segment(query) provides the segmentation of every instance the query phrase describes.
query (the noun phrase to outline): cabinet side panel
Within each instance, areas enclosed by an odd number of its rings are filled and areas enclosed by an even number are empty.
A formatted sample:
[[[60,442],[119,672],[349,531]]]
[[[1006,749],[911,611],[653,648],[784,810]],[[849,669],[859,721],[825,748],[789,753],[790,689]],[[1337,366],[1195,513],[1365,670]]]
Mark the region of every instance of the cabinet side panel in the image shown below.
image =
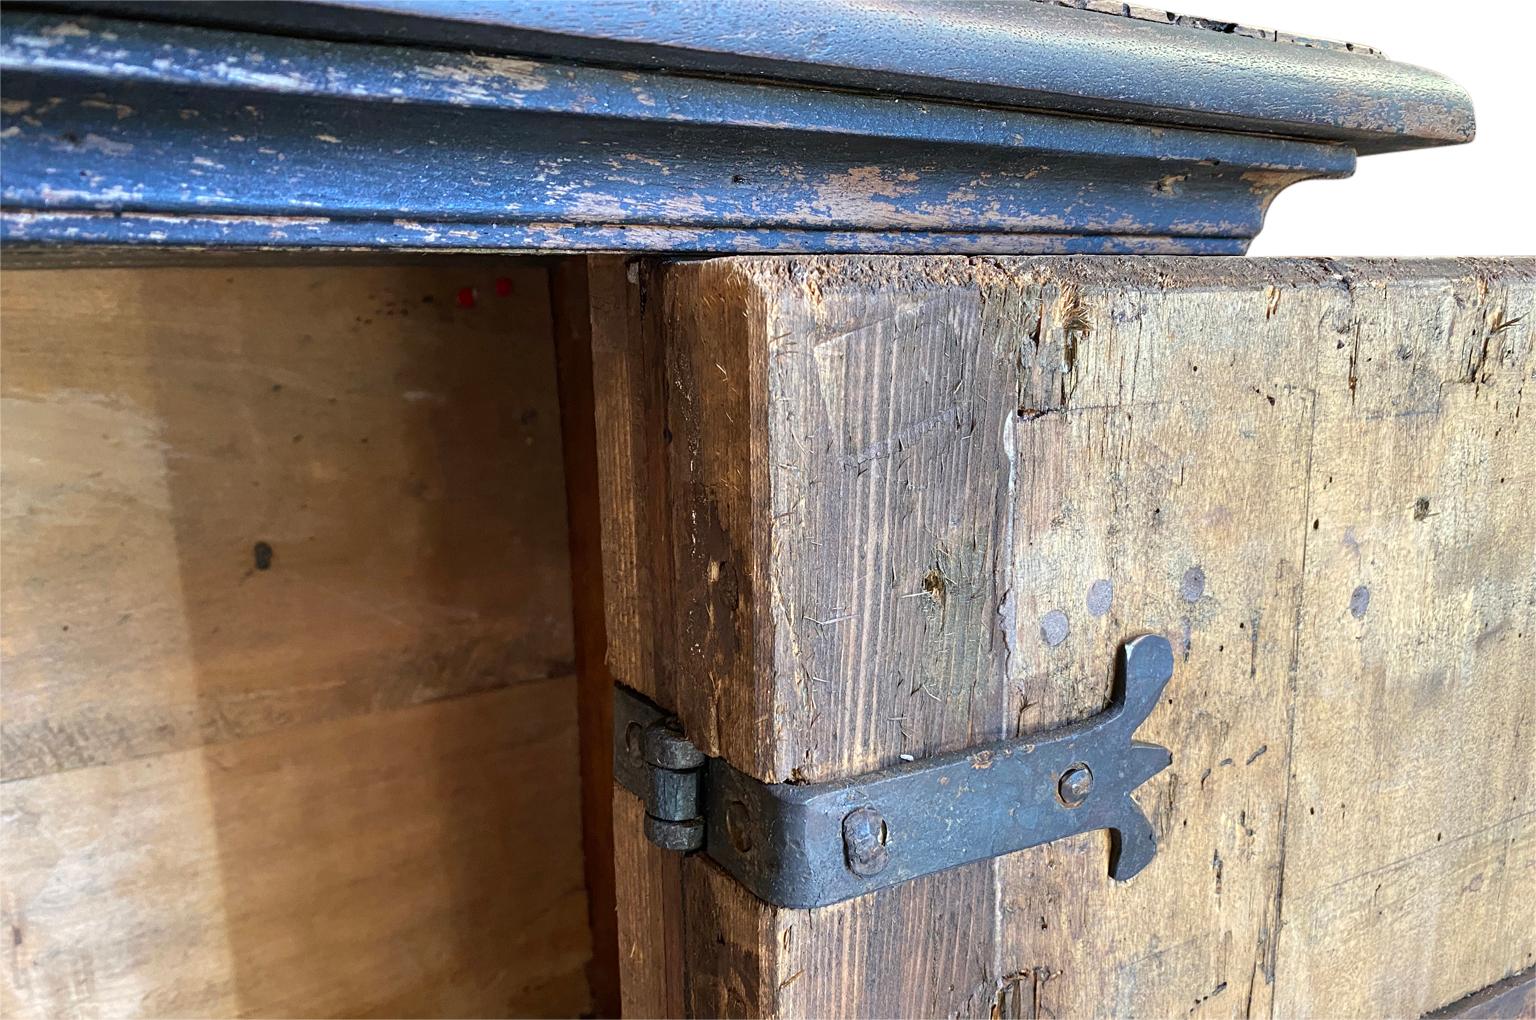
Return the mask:
[[[1536,655],[1536,432],[1523,399],[1536,391],[1536,287],[1529,270],[1474,263],[1436,278],[1403,281],[1366,266],[1354,282],[1348,314],[1325,322],[1335,339],[1319,344],[1304,609],[1300,622],[1293,780],[1287,837],[1278,1013],[1411,1016],[1435,1009],[1536,962],[1536,684],[1532,671]]]

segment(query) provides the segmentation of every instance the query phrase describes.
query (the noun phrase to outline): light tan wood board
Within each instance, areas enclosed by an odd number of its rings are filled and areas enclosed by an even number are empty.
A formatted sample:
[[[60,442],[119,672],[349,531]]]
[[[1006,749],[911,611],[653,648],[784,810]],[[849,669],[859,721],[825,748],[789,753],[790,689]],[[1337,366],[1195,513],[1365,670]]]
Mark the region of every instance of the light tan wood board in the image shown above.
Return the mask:
[[[586,1008],[587,921],[583,896],[567,541],[547,281],[543,268],[455,259],[419,266],[8,271],[3,282],[3,517],[5,913],[12,951],[1,990],[7,1016],[568,1015]],[[474,308],[457,303],[462,287],[475,290]]]
[[[1526,801],[1536,774],[1529,662],[1536,651],[1536,519],[1521,508],[1536,478],[1536,436],[1521,418],[1524,391],[1535,379],[1536,271],[1529,262],[1421,263],[1175,259],[742,258],[650,267],[635,279],[648,308],[636,347],[660,348],[649,392],[664,393],[665,492],[671,506],[674,704],[696,742],[769,781],[819,781],[1085,717],[1105,704],[1114,644],[1140,631],[1165,633],[1177,648],[1176,678],[1140,735],[1172,747],[1176,763],[1139,793],[1161,841],[1157,861],[1127,885],[1106,878],[1106,837],[1097,833],[961,869],[820,911],[773,910],[734,891],[705,861],[685,863],[683,905],[670,920],[687,947],[679,980],[691,1011],[782,1015],[1417,1015],[1529,965],[1536,947],[1536,815]]]

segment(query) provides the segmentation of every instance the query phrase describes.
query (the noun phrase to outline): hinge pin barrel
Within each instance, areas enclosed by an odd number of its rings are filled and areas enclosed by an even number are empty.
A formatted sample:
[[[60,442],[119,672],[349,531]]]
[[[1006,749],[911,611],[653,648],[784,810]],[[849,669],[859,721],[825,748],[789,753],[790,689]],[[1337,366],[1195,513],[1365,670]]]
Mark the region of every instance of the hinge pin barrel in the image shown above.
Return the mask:
[[[706,756],[684,737],[673,719],[661,719],[644,728],[642,740],[642,753],[648,779],[644,796],[646,812],[646,835],[652,842],[666,849],[686,851],[701,849],[705,843],[701,801],[702,774]]]

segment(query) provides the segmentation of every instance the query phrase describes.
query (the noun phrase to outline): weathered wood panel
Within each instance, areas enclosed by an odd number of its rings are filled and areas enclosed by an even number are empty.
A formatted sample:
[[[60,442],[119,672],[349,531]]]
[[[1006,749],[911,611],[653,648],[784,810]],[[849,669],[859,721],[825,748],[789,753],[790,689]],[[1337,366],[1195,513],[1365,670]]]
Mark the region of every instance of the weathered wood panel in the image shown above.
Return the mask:
[[[665,447],[661,374],[656,371],[659,335],[639,328],[645,312],[645,294],[631,283],[630,270],[622,256],[596,256],[587,260],[595,436],[607,674],[662,703],[675,700],[669,662],[672,643],[668,530],[666,526]],[[684,1013],[681,861],[645,840],[642,829],[644,814],[638,799],[615,786],[612,797],[621,1010],[629,1017],[676,1017]]]
[[[580,747],[584,865],[592,945],[589,979],[594,1016],[617,1016],[620,1011],[618,949],[613,824],[613,679],[606,666],[606,635],[602,563],[602,508],[600,503],[589,276],[586,258],[565,258],[550,267],[551,307],[557,356],[562,440],[570,536],[570,562]]]
[[[1536,430],[1522,411],[1524,390],[1536,383],[1536,294],[1529,277],[1470,265],[1439,287],[1383,275],[1354,280],[1348,312],[1323,319],[1314,372],[1317,414],[1310,450],[1308,548],[1298,642],[1291,796],[1287,815],[1283,919],[1277,966],[1290,977],[1276,997],[1277,1014],[1420,1014],[1536,963],[1536,678],[1536,517],[1529,509],[1536,483]]]
[[[1530,263],[1357,263],[1152,259],[804,259],[665,264],[637,281],[654,313],[635,342],[660,347],[676,600],[675,704],[695,741],[765,779],[818,781],[1088,716],[1105,704],[1114,644],[1147,629],[1168,635],[1179,652],[1174,683],[1142,732],[1174,749],[1175,764],[1140,793],[1162,847],[1151,869],[1122,886],[1106,879],[1106,838],[1096,833],[815,911],[773,910],[730,889],[704,860],[685,863],[682,982],[691,1011],[781,1015],[1091,1015],[1416,1014],[1528,965],[1536,877],[1526,796],[1536,765],[1527,735],[1536,698],[1518,664],[1535,653],[1536,534],[1512,502],[1531,485],[1536,437],[1518,421],[1523,389],[1536,374],[1528,323],[1536,278]],[[1325,803],[1365,817],[1330,825]]]
[[[1024,1015],[1266,1014],[1282,849],[1290,670],[1304,550],[1310,395],[1292,382],[1305,378],[1313,340],[1291,322],[1264,319],[1268,299],[1253,270],[1220,273],[1208,296],[1179,279],[1166,296],[1135,273],[1044,274],[1038,346],[1031,340],[1020,359],[1047,386],[1014,426],[1013,544],[1008,576],[1014,623],[1009,673],[1018,680],[1021,731],[1091,715],[1107,703],[1110,649],[1138,630],[1161,632],[1174,642],[1177,671],[1161,705],[1137,734],[1174,750],[1174,765],[1137,794],[1161,841],[1156,865],[1136,881],[1118,885],[1105,878],[1107,841],[1097,833],[1012,856],[998,863],[1000,998]]]
[[[966,529],[988,514],[949,495],[991,477],[996,437],[952,448],[953,457],[907,458],[901,447],[930,425],[939,409],[913,405],[891,381],[892,357],[910,358],[902,370],[949,393],[950,321],[941,309],[930,324],[921,314],[933,288],[899,290],[871,299],[880,309],[827,307],[821,265],[797,261],[721,262],[668,270],[657,297],[667,346],[667,423],[677,621],[676,706],[692,739],[764,779],[817,781],[893,762],[904,752],[947,749],[1000,735],[1002,676],[987,676],[989,659],[966,659],[967,640],[991,632],[991,622],[972,608],[989,573],[986,531],[974,546]],[[975,982],[975,935],[993,931],[991,864],[972,865],[878,897],[825,911],[756,913],[756,904],[698,861],[688,863],[687,944],[718,971],[687,979],[694,1014],[834,1015],[854,1004],[888,1014],[948,1014],[952,997]],[[864,322],[877,329],[894,319],[905,323],[903,349],[849,365]],[[924,588],[943,569],[955,578],[947,615],[933,611],[944,596]],[[776,300],[777,288],[803,288],[806,304]],[[926,682],[944,685],[953,699],[921,693]],[[806,382],[820,370],[828,382],[813,391]]]
[[[9,829],[6,912],[18,948],[4,984],[7,1014],[38,1015],[568,1014],[586,1008],[587,921],[583,904],[569,569],[547,276],[541,268],[468,259],[434,264],[318,269],[151,269],[4,273],[4,760]]]

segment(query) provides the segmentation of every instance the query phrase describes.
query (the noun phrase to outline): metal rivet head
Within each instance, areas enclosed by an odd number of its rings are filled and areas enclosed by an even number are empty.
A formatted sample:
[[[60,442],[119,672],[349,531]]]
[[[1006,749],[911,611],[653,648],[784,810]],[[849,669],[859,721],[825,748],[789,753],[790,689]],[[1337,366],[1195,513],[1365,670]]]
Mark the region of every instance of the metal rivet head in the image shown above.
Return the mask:
[[[725,811],[725,825],[728,838],[738,853],[745,855],[751,852],[753,845],[751,835],[750,816],[746,805],[738,800],[732,800],[727,803]]]
[[[627,724],[624,735],[625,749],[628,756],[634,764],[643,764],[643,740],[644,734],[642,725],[638,722],[632,721]]]
[[[1093,779],[1091,771],[1086,764],[1078,763],[1068,768],[1061,776],[1058,782],[1058,797],[1063,804],[1070,808],[1078,807],[1085,801],[1092,789]]]
[[[887,846],[888,828],[883,816],[873,807],[865,806],[852,811],[843,819],[843,835],[847,865],[854,874],[865,877],[877,874],[889,864],[890,856]]]

